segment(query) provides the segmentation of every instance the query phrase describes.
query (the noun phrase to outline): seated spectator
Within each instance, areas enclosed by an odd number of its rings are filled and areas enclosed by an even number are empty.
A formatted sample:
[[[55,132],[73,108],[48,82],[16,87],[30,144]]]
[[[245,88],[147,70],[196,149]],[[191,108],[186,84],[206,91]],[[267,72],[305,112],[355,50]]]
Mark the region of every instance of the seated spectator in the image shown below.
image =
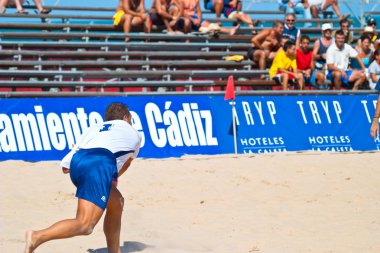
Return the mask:
[[[322,25],[322,37],[315,41],[314,45],[313,46],[313,58],[315,65],[316,70],[318,70],[324,72],[327,70],[326,63],[326,54],[327,50],[332,43],[332,41],[333,41],[331,36],[332,32],[332,26],[330,23],[326,23]]]
[[[241,1],[235,0],[211,0],[206,4],[206,9],[216,13],[216,18],[220,18],[222,11],[226,18],[232,19],[236,19],[241,22],[246,24],[251,28],[252,28],[256,25],[258,21],[256,20],[253,22],[250,16],[246,14],[241,11],[242,5]],[[251,31],[255,34],[256,34],[256,31]]]
[[[363,63],[356,50],[352,48],[349,44],[344,43],[345,36],[343,30],[338,30],[335,35],[335,40],[333,44],[328,48],[326,61],[328,68],[328,73],[327,78],[331,80],[334,84],[336,89],[340,89],[343,87],[350,88],[352,83],[352,89],[356,90],[362,85],[365,80],[365,74],[364,76],[365,67]],[[350,58],[356,58],[359,63],[361,67],[361,70],[349,70],[348,67]]]
[[[372,42],[373,42],[377,41],[378,37],[377,36],[376,27],[377,29],[377,24],[376,19],[372,18],[369,18],[367,22],[367,26],[369,26],[373,28],[374,32],[374,36],[372,38]]]
[[[368,69],[370,65],[373,55],[374,49],[371,48],[371,44],[373,46],[371,42],[371,36],[362,35],[360,39],[361,43],[359,48],[357,45],[356,49],[358,52],[359,57],[361,58],[363,63],[365,67],[366,84],[367,84],[370,78],[369,72]],[[356,59],[357,58],[353,58],[351,61],[350,66],[353,69],[361,70],[361,67],[359,63]]]
[[[173,31],[172,27],[176,25],[181,15],[182,10],[182,6],[180,4],[178,0],[154,0],[152,4],[152,6],[150,10],[150,17],[152,24],[154,24],[160,26],[164,25],[168,33],[174,32]],[[175,12],[170,10],[175,10],[179,10]]]
[[[151,29],[151,23],[149,15],[145,8],[144,0],[130,0],[122,1],[124,0],[119,0],[118,6],[116,10],[116,14],[113,16],[114,24],[115,28],[122,28],[125,34],[129,34],[130,30],[131,30],[131,26],[138,26],[143,25],[145,33],[150,33]],[[125,38],[125,41],[128,42],[130,38]]]
[[[331,6],[338,17],[340,19],[344,19],[349,17],[349,14],[342,15],[339,8],[338,0],[308,0],[310,7],[311,14],[314,20],[319,18],[319,13],[320,11],[324,11]],[[317,23],[317,24],[319,28],[319,23]]]
[[[275,21],[271,29],[265,29],[251,39],[252,47],[248,50],[247,55],[248,59],[252,60],[259,64],[259,69],[262,70],[266,69],[267,60],[272,61],[274,58],[277,52],[281,46],[281,40],[284,27],[284,23],[281,21]],[[261,79],[265,79],[265,75],[261,75]]]
[[[301,40],[300,49],[297,49],[296,54],[296,56],[297,68],[300,73],[303,73],[304,83],[305,84],[310,84],[316,88],[319,89],[324,85],[325,80],[325,76],[323,72],[321,71],[315,70],[315,65],[313,59],[313,52],[310,48],[309,46],[310,42],[310,38],[305,35],[300,38],[302,39]]]
[[[27,1],[24,0],[1,0],[0,3],[0,14],[5,13],[6,9],[6,6],[10,5],[11,6],[15,6],[17,10],[16,13],[21,14],[28,14],[28,11],[24,10],[22,6],[23,3]],[[38,10],[38,14],[49,14],[51,11],[51,9],[48,9],[44,8],[40,1],[41,0],[33,0]]]
[[[375,50],[374,43],[372,43],[372,39],[375,33],[375,32],[371,26],[365,26],[361,36],[358,40],[356,44],[356,48],[358,51],[362,49],[362,39],[368,37],[370,39],[369,44],[370,50],[374,51]]]
[[[213,24],[207,21],[202,19],[202,12],[199,4],[199,0],[180,0],[183,10],[183,16],[179,19],[177,28],[182,29],[184,33],[190,33],[192,30],[207,33],[212,30],[216,30],[226,34],[233,35],[236,33],[240,26],[240,24],[232,28],[223,28],[217,24]]]
[[[370,74],[369,83],[369,87],[374,90],[379,80],[380,76],[380,49],[377,49],[374,53],[374,61],[370,64],[369,69],[369,76]]]
[[[350,29],[350,25],[351,25],[349,20],[347,19],[344,19],[340,20],[340,29],[337,29],[343,31],[345,36],[345,43],[352,45],[354,39],[352,30],[351,32]],[[332,37],[335,38],[335,34],[337,30],[335,30],[332,34]]]
[[[291,13],[293,14],[298,13],[303,14],[304,19],[309,20],[311,20],[311,16],[310,7],[308,1],[309,0],[278,0],[279,5],[279,9],[287,14]],[[313,25],[309,22],[304,23],[304,27],[310,27]]]
[[[292,13],[288,13],[290,14],[286,14],[285,18],[285,22],[284,29],[282,35],[283,36],[285,35],[289,37],[289,39],[295,43],[297,49],[299,48],[300,42],[300,36],[301,38],[300,30],[295,27],[295,23],[296,19],[294,14]]]
[[[304,89],[303,78],[302,73],[298,73],[296,59],[296,50],[295,43],[289,40],[285,44],[283,48],[279,50],[274,59],[269,71],[270,78],[279,82],[282,86],[283,90],[288,90],[289,81],[295,82],[300,90]]]

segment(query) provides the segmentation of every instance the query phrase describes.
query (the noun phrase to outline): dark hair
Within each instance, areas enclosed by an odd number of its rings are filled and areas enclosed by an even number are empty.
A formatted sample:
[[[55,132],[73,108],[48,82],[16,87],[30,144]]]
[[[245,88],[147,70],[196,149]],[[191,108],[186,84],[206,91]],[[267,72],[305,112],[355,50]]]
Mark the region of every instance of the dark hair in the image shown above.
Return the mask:
[[[372,40],[370,36],[368,35],[362,35],[360,38],[361,42],[363,42],[365,40],[369,40],[371,44],[371,42]]]
[[[280,20],[275,20],[272,27],[275,28],[273,27],[277,27],[281,24],[283,26],[284,26],[284,22]]]
[[[130,112],[127,105],[126,105],[122,103],[115,103],[117,102],[109,104],[105,111],[105,121],[116,120],[123,120],[124,118],[124,116],[130,116]]]
[[[350,22],[347,18],[343,18],[345,19],[340,20],[339,24],[340,22],[340,26],[345,23],[348,23],[350,27],[351,22],[350,24]]]
[[[375,49],[374,56],[376,56],[380,55],[380,49],[379,47],[376,51]]]
[[[283,47],[284,52],[285,51],[293,46],[295,46],[295,43],[293,41],[287,40],[289,41],[286,41]]]
[[[306,39],[306,40],[310,41],[310,40],[309,36],[305,35],[302,35],[300,40],[301,42]]]
[[[344,32],[342,31],[344,30],[339,29],[341,30],[337,30],[335,34],[335,38],[337,35],[344,36],[345,36]]]

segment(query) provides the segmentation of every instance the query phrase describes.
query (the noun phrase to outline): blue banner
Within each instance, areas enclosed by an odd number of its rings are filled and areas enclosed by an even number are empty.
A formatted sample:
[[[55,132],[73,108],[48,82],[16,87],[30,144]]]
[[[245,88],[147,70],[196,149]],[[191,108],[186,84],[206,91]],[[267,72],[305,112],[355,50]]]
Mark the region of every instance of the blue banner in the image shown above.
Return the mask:
[[[119,97],[48,98],[22,98],[0,99],[0,160],[7,160],[11,159],[32,161],[51,160],[60,160],[70,149],[85,129],[103,121],[103,112],[110,102],[122,102],[129,105],[133,118],[133,126],[141,133],[143,141],[139,156],[147,158],[177,157],[187,154],[222,154],[234,152],[234,143],[232,127],[232,106],[219,95],[213,96],[205,95],[188,96],[143,96]],[[262,153],[312,150],[341,152],[363,150],[380,150],[380,141],[370,139],[369,129],[376,103],[377,95],[280,96],[237,96],[235,117],[237,124],[237,143],[238,153]]]

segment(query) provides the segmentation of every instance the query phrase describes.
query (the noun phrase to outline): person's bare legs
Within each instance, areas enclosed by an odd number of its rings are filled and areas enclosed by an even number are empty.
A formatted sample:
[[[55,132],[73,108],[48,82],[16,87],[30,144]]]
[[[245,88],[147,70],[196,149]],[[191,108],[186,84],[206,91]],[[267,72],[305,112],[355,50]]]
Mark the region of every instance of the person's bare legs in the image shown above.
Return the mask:
[[[358,88],[362,85],[365,80],[366,77],[365,77],[364,73],[363,73],[359,71],[354,70],[351,75],[349,79],[349,82],[354,82],[353,89],[354,90],[358,90]]]
[[[288,73],[283,73],[281,74],[282,88],[284,90],[288,90],[288,80],[289,76]]]
[[[51,240],[58,239],[68,238],[80,235],[88,235],[92,233],[93,229],[103,214],[103,210],[91,202],[83,199],[78,199],[78,204],[77,211],[75,219],[68,219],[60,221],[45,229],[37,231],[30,231],[32,230],[26,232],[26,242],[25,246],[24,253],[31,253],[41,244]]]
[[[304,79],[302,74],[300,73],[298,73],[296,78],[297,80],[297,82],[299,90],[304,90]]]
[[[265,51],[259,49],[255,51],[253,57],[254,61],[258,63],[259,65],[259,69],[261,70],[265,70],[266,66],[266,56]],[[265,75],[263,73],[260,77],[260,79],[265,79]]]
[[[322,6],[322,10],[326,10],[330,5],[332,7],[335,13],[338,17],[340,20],[342,16],[339,8],[338,1],[339,0],[326,0],[324,6]]]
[[[123,29],[123,30],[125,34],[129,34],[129,33],[131,29],[132,15],[126,14],[124,14],[121,18],[120,24],[121,22]],[[129,38],[125,38],[125,41],[128,42],[129,40]]]
[[[39,11],[40,12],[44,9],[40,1],[38,0],[33,0],[36,6]]]
[[[340,71],[334,71],[332,74],[333,79],[334,81],[334,85],[337,90],[340,90],[342,88],[341,73]]]
[[[103,227],[104,233],[106,238],[108,251],[110,253],[120,253],[120,242],[121,220],[124,203],[124,199],[119,190],[114,186],[111,187],[110,196],[107,205]]]
[[[240,27],[239,23],[238,25],[235,26],[231,28],[226,28],[220,27],[220,32],[226,34],[233,35],[237,32]]]
[[[221,16],[221,14],[223,10],[224,5],[223,0],[213,0],[213,7],[215,11],[216,17],[216,18],[220,18]]]

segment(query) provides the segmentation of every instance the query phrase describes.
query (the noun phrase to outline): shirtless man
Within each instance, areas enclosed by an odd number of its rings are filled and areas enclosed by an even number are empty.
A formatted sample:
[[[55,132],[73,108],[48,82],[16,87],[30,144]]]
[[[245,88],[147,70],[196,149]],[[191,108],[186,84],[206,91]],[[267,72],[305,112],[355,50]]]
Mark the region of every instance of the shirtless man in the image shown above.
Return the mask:
[[[150,18],[145,8],[144,0],[119,0],[118,6],[116,10],[116,14],[113,16],[114,24],[115,28],[122,28],[127,35],[131,30],[131,26],[137,26],[143,24],[144,28],[144,32],[150,33],[151,29],[151,25]],[[125,41],[128,42],[130,38],[126,38]]]
[[[150,20],[151,18],[153,24],[158,25],[165,25],[167,32],[173,32],[173,31],[172,27],[175,26],[180,17],[182,12],[183,12],[182,7],[182,6],[179,2],[179,0],[154,0],[150,11]]]
[[[278,20],[273,24],[272,29],[266,29],[262,30],[259,34],[253,37],[251,41],[252,43],[252,48],[249,49],[247,53],[247,57],[252,60],[258,63],[260,70],[266,70],[266,64],[267,60],[273,60],[278,50],[281,46],[281,39],[284,28],[284,23]],[[265,75],[261,75],[261,79],[265,79]]]
[[[234,35],[239,28],[240,24],[232,28],[224,28],[216,24],[212,24],[207,21],[202,19],[202,12],[199,4],[199,0],[180,0],[183,8],[183,14],[182,18],[178,22],[179,29],[183,29],[184,33],[188,33],[192,30],[198,31],[203,31],[207,33],[210,29],[219,31],[226,34]]]

